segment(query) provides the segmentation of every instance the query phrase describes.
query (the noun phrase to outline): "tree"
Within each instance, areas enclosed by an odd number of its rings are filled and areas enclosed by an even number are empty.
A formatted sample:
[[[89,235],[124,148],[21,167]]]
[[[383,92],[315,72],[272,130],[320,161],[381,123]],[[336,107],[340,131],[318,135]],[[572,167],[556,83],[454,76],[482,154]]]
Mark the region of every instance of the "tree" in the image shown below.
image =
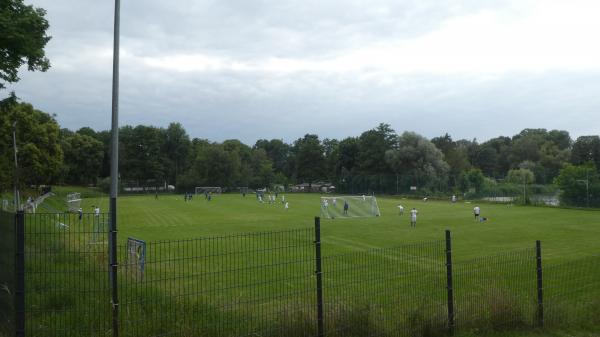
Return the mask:
[[[330,180],[334,180],[337,176],[337,166],[339,158],[339,140],[326,138],[322,142],[324,150],[325,162],[325,176]]]
[[[526,168],[520,168],[518,169],[512,169],[508,172],[506,180],[507,182],[515,184],[530,184],[535,182],[535,175],[530,169]]]
[[[291,168],[288,161],[290,154],[291,146],[278,139],[274,139],[270,140],[260,139],[255,144],[253,148],[256,149],[263,149],[272,162],[275,173],[279,173],[291,175]]]
[[[99,141],[92,137],[87,135],[83,135],[79,133],[66,134],[63,138],[62,142],[62,147],[64,154],[64,161],[65,179],[68,183],[81,184],[86,184],[95,183],[96,179],[99,175],[103,158],[103,144]]]
[[[251,166],[252,170],[250,175],[251,179],[250,184],[247,184],[253,187],[261,187],[270,186],[273,180],[273,166],[271,161],[267,155],[264,149],[253,149],[251,155]]]
[[[576,165],[580,165],[586,163],[590,161],[594,162],[596,168],[600,168],[600,136],[582,136],[577,139],[573,145],[571,156],[571,163]]]
[[[176,185],[177,175],[184,169],[187,163],[186,159],[191,148],[191,141],[186,131],[180,123],[170,123],[166,130],[164,131],[165,135],[165,148],[166,156],[169,160],[168,170],[167,175],[169,182]]]
[[[336,170],[337,176],[343,176],[342,173],[344,171],[348,172],[352,172],[356,165],[357,161],[357,157],[359,149],[358,144],[358,139],[354,137],[349,137],[344,139],[339,143],[338,148],[338,160]]]
[[[387,174],[392,172],[385,159],[386,151],[394,149],[397,145],[397,136],[395,132],[389,124],[380,123],[379,126],[373,129],[362,133],[358,140],[357,167],[359,173],[364,175]]]
[[[591,161],[583,165],[574,165],[568,164],[561,170],[559,175],[555,178],[554,183],[561,188],[561,192],[560,199],[562,204],[576,206],[584,206],[588,205],[594,207],[600,207],[600,179],[597,168]]]
[[[315,181],[323,177],[325,165],[324,149],[317,135],[311,134],[306,134],[303,138],[299,138],[294,143],[293,150],[295,157],[295,170],[298,181],[304,181],[310,184]]]
[[[32,104],[21,103],[11,100],[10,102],[4,101],[0,106],[0,190],[6,190],[11,186],[14,175],[13,132],[13,123],[16,123],[16,131],[18,151],[19,175],[22,186],[32,185],[49,184],[56,181],[60,174],[62,166],[63,156],[59,138],[60,132],[58,124],[53,116],[33,108]]]
[[[454,142],[449,134],[446,133],[443,137],[435,137],[430,141],[443,152],[445,161],[449,164],[449,183],[450,187],[454,187],[458,186],[461,180],[463,172],[471,167],[468,149],[464,142],[468,142],[469,141]]]
[[[444,161],[442,152],[436,148],[434,144],[422,136],[412,132],[405,132],[397,138],[398,149],[388,150],[385,154],[385,159],[388,165],[393,168],[396,173],[409,176],[413,178],[413,184],[430,188],[439,188],[441,182],[446,182],[449,165]]]
[[[150,184],[163,185],[167,177],[165,172],[167,172],[165,163],[168,162],[164,148],[165,139],[163,130],[155,127],[139,125],[134,128],[130,126],[125,126],[120,129],[120,174],[123,181],[127,184],[146,185]]]
[[[225,147],[221,144],[211,144],[202,148],[198,154],[192,168],[194,175],[196,184],[208,186],[212,186],[231,187],[235,186],[239,175],[241,162],[237,152],[231,151],[226,151]]]
[[[19,68],[25,64],[30,71],[45,71],[49,69],[50,63],[45,54],[44,49],[50,38],[46,35],[49,25],[45,18],[46,10],[39,8],[35,8],[30,5],[25,5],[22,0],[2,0],[0,4],[0,44],[0,80],[11,83],[19,81],[18,72]],[[0,90],[5,87],[4,83],[0,81]]]
[[[466,170],[463,174],[461,187],[464,192],[468,191],[471,188],[475,189],[476,192],[480,192],[485,180],[485,176],[479,168],[471,168],[473,169]]]

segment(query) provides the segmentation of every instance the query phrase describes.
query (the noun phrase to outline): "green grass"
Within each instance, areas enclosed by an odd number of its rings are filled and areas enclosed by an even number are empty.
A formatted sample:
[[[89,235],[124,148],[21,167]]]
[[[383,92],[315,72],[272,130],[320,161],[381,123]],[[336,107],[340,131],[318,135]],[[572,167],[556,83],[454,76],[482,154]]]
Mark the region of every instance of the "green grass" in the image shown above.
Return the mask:
[[[442,239],[447,228],[452,232],[455,256],[459,259],[467,259],[527,247],[534,247],[536,239],[542,241],[545,261],[552,262],[599,252],[600,230],[600,211],[518,206],[508,206],[500,204],[480,204],[483,216],[488,218],[488,222],[480,223],[473,220],[472,209],[475,204],[462,202],[454,204],[449,202],[400,199],[380,197],[378,201],[382,216],[374,218],[322,219],[323,248],[325,255],[381,247],[391,247],[406,243]],[[291,209],[285,211],[280,203],[273,205],[258,203],[253,196],[242,197],[237,194],[216,195],[210,203],[200,196],[186,204],[181,195],[161,195],[158,200],[149,195],[120,197],[118,203],[119,236],[122,243],[129,235],[149,241],[158,240],[174,240],[215,235],[312,227],[314,223],[314,217],[319,215],[319,194],[287,194]],[[82,205],[85,211],[91,211],[91,205],[100,205],[102,211],[108,211],[108,198],[87,198]],[[410,229],[408,210],[414,207],[419,211],[417,229]],[[406,211],[402,217],[397,214],[397,204],[402,204]]]
[[[414,335],[434,335],[444,318],[445,278],[443,247],[444,230],[451,229],[453,238],[453,258],[456,263],[456,288],[457,311],[477,314],[461,333],[465,336],[487,335],[483,331],[495,331],[493,336],[501,336],[506,320],[516,327],[527,326],[535,308],[535,264],[531,250],[538,239],[542,241],[544,264],[562,266],[549,269],[548,292],[551,299],[567,299],[553,314],[570,318],[561,324],[575,326],[575,331],[593,331],[600,323],[589,319],[589,315],[600,314],[600,302],[580,307],[574,304],[585,303],[590,291],[561,293],[571,287],[596,283],[600,274],[600,267],[585,275],[576,274],[589,269],[590,263],[581,268],[575,268],[584,257],[600,253],[600,212],[557,208],[514,206],[480,203],[486,223],[475,222],[472,213],[473,203],[412,200],[382,197],[378,201],[382,217],[321,220],[323,255],[331,258],[324,260],[326,301],[338,301],[325,307],[334,326],[371,324],[384,335],[394,335],[393,325],[401,323],[411,327]],[[309,322],[278,317],[283,312],[290,311],[294,317],[313,316],[314,294],[312,290],[297,296],[290,295],[314,287],[313,261],[283,264],[313,254],[311,236],[297,238],[288,242],[303,245],[296,250],[276,249],[279,255],[266,252],[252,252],[245,255],[226,255],[202,259],[183,260],[190,255],[190,244],[161,243],[162,251],[153,242],[312,227],[319,212],[319,194],[286,194],[291,209],[285,211],[282,204],[259,204],[252,195],[225,194],[216,196],[209,202],[200,196],[185,204],[181,195],[160,195],[157,201],[153,195],[119,197],[119,242],[123,245],[130,236],[148,241],[149,259],[182,260],[147,265],[145,283],[137,283],[121,273],[121,282],[131,285],[121,290],[122,300],[140,300],[154,303],[151,307],[137,303],[122,305],[128,324],[145,316],[145,326],[135,325],[142,332],[126,334],[133,336],[176,330],[190,336],[200,336],[198,324],[207,336],[232,336],[247,330],[270,328],[301,331]],[[275,237],[251,237],[207,242],[195,254],[222,254],[245,247],[266,248],[280,247]],[[98,262],[88,258],[90,252],[85,247],[81,257],[71,254],[61,261],[61,269]],[[44,285],[33,282],[32,287],[38,287],[39,302],[51,309],[64,306],[55,294],[44,294]],[[108,197],[90,193],[81,206],[89,212],[95,204],[104,212],[108,211]],[[65,209],[64,195],[73,189],[67,187],[47,202],[55,208]],[[432,240],[441,241],[433,245],[433,251],[423,251],[402,245]],[[413,206],[419,210],[417,228],[410,228],[408,212]],[[228,318],[228,328],[217,331],[210,317]],[[51,282],[77,286],[78,278],[57,277]],[[397,322],[383,327],[373,323],[382,317]],[[69,297],[67,303],[75,308],[88,302]],[[56,241],[52,245],[71,245],[74,239],[67,237],[66,241]],[[390,250],[361,253],[372,249],[404,246]],[[515,251],[519,254],[486,258],[491,255]],[[235,310],[223,309],[224,304],[238,303]],[[397,204],[405,206],[405,215],[398,215]],[[307,275],[301,279],[285,280],[289,275]],[[263,318],[259,325],[253,325],[251,317]],[[71,315],[62,322],[76,321],[78,316]],[[86,281],[90,285],[102,282],[101,278]],[[166,322],[153,318],[166,316],[173,318]],[[207,294],[198,294],[199,289],[213,289]],[[343,253],[357,253],[346,257],[332,257]],[[399,277],[399,273],[406,270],[415,272]],[[76,242],[80,245],[89,238],[82,237]],[[272,332],[265,332],[263,336],[278,336]],[[553,279],[562,283],[553,288]],[[200,315],[208,321],[198,322]]]

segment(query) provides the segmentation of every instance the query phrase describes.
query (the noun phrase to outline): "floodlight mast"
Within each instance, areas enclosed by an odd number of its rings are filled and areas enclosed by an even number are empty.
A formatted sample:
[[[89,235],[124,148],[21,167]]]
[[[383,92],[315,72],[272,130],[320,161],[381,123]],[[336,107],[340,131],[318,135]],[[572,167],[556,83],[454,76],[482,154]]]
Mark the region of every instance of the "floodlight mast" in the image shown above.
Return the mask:
[[[17,123],[16,120],[13,124],[13,137],[14,159],[15,168],[14,177],[14,203],[15,211],[19,211],[20,209],[20,204],[19,187],[18,189],[19,181],[18,158],[18,154],[17,156],[18,151],[16,139],[16,131]]]
[[[112,298],[111,299],[112,303],[113,325],[112,333],[113,337],[118,337],[119,333],[119,318],[118,313],[119,305],[117,289],[118,289],[117,278],[117,215],[118,173],[118,135],[119,127],[118,123],[119,91],[119,52],[120,20],[120,0],[115,0],[114,19],[114,32],[113,65],[112,98],[111,151],[111,165],[110,204],[110,233],[109,237],[110,259],[110,278]]]
[[[586,207],[590,208],[589,201],[589,170],[590,169],[586,168],[586,179],[584,180],[576,180],[579,182],[585,183],[586,189]]]

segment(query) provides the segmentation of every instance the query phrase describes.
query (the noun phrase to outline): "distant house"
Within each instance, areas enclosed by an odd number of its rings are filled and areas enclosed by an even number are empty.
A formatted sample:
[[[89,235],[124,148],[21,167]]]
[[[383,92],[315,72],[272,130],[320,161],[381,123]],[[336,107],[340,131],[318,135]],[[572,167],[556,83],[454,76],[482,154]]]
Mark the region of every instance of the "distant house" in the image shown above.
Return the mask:
[[[331,183],[325,182],[317,182],[313,183],[303,183],[292,186],[291,191],[294,192],[311,192],[330,193],[335,192],[335,185],[334,187]]]

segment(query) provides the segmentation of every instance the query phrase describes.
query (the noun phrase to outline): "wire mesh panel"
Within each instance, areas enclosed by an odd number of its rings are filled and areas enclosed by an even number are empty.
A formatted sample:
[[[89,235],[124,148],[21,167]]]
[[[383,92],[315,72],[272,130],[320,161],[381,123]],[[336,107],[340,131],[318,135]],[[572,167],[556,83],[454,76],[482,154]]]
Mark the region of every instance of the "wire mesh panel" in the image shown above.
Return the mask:
[[[323,257],[323,277],[325,304],[324,320],[326,336],[416,336],[433,330],[444,331],[446,324],[446,301],[445,240],[397,247]]]
[[[531,248],[484,257],[453,264],[454,279],[455,319],[457,328],[467,328],[472,327],[498,329],[516,328],[533,325],[537,308],[536,263],[535,249]]]
[[[15,316],[13,295],[15,292],[15,267],[14,263],[15,259],[15,214],[13,213],[0,210],[0,336],[8,336],[14,334],[14,320]]]
[[[67,213],[51,214],[38,214],[25,215],[25,291],[26,331],[28,336],[105,336],[110,333],[111,323],[110,289],[108,279],[107,228],[108,216],[104,214],[85,214],[79,215]]]
[[[600,255],[594,255],[562,263],[548,265],[544,266],[544,307],[545,325],[550,326],[567,326],[571,325],[586,326],[600,325]]]
[[[128,258],[125,247],[120,248],[120,266],[121,332],[123,336],[298,336],[315,336],[314,313],[315,304],[314,255],[314,229],[295,230],[214,237],[176,241],[145,242],[144,271],[143,277],[132,277],[131,269],[139,268],[139,260]]]

